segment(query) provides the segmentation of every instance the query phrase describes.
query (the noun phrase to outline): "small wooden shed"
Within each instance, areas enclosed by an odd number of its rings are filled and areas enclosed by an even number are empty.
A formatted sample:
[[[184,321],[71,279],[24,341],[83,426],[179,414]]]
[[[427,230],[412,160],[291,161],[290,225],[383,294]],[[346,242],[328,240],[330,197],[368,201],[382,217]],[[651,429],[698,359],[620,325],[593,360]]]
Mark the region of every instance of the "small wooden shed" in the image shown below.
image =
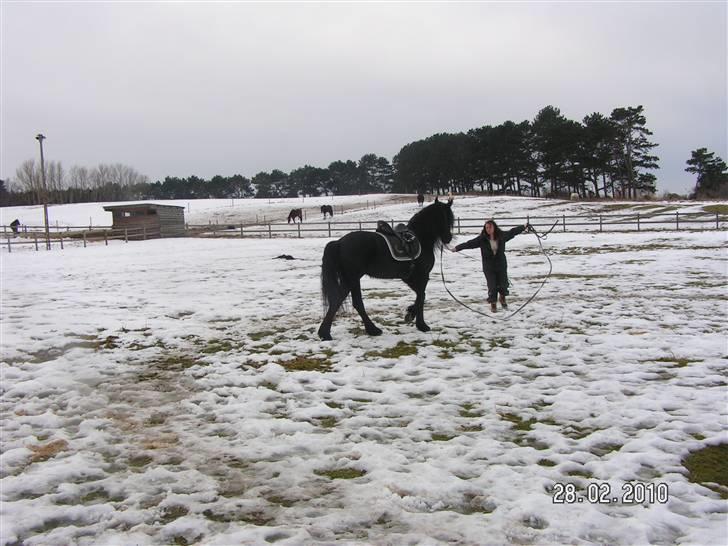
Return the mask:
[[[148,203],[137,203],[133,204],[104,206],[104,210],[112,212],[113,220],[112,230],[126,230],[130,239],[178,237],[176,236],[185,236],[184,206],[163,205]]]

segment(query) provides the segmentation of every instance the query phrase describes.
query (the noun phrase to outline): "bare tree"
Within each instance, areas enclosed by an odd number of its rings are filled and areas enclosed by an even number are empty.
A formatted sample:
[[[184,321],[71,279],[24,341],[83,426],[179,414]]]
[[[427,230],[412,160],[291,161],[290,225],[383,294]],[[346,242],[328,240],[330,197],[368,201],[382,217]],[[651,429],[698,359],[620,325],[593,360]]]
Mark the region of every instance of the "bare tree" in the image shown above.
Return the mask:
[[[16,179],[18,184],[22,190],[31,194],[33,204],[40,204],[42,201],[42,180],[40,170],[36,165],[34,159],[30,159],[23,162],[16,170]]]

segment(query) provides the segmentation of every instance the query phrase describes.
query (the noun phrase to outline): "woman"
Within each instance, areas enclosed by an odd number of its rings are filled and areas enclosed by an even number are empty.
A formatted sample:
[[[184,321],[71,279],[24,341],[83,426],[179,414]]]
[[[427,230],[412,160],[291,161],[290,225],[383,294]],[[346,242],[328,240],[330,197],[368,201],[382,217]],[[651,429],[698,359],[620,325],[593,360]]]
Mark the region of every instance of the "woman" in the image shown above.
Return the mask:
[[[468,241],[455,246],[451,251],[456,252],[466,249],[481,248],[483,271],[487,281],[488,293],[487,301],[491,304],[491,312],[496,312],[498,296],[502,307],[507,308],[506,296],[508,295],[508,288],[507,263],[505,252],[506,242],[529,228],[528,224],[517,226],[504,232],[499,228],[494,220],[490,219],[485,222],[484,228],[480,235]]]

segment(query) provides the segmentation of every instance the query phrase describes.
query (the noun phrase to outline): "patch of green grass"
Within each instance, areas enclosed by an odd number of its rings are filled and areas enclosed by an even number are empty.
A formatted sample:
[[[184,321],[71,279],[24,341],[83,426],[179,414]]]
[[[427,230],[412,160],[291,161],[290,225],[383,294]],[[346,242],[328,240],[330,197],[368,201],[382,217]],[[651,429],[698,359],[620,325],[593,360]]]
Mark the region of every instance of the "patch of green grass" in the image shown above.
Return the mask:
[[[444,339],[436,339],[432,341],[432,345],[434,345],[441,348],[448,349],[454,349],[459,346],[456,342]]]
[[[170,522],[175,520],[188,514],[188,510],[186,507],[179,505],[175,505],[162,508],[162,512],[160,515],[159,520],[164,524],[170,523]]]
[[[462,432],[479,432],[483,430],[483,428],[481,424],[477,424],[473,425],[463,425],[458,429]]]
[[[587,437],[599,429],[592,429],[588,427],[581,427],[577,425],[571,424],[562,430],[562,434],[567,437],[575,440],[579,440]]]
[[[220,523],[229,523],[234,520],[228,514],[216,513],[209,509],[207,509],[202,512],[203,516],[212,521]]]
[[[259,527],[262,526],[267,526],[274,519],[261,511],[255,511],[253,512],[247,513],[239,516],[239,520],[248,524],[254,525]]]
[[[110,498],[110,496],[106,490],[102,489],[98,489],[88,493],[80,498],[80,502],[83,504],[92,504],[103,503],[107,502]]]
[[[509,413],[499,414],[501,418],[511,423],[512,423],[514,429],[520,431],[530,431],[532,427],[537,421],[537,419],[533,418],[525,420],[515,414]]]
[[[208,341],[206,346],[201,350],[202,353],[207,354],[214,354],[220,352],[230,352],[235,348],[229,340],[212,339]]]
[[[709,213],[723,215],[728,215],[728,205],[722,204],[715,204],[713,205],[707,205],[703,207],[704,211]]]
[[[331,361],[327,358],[323,358],[307,355],[302,356],[297,356],[288,360],[282,360],[278,361],[278,364],[284,367],[289,372],[328,372],[331,368]]]
[[[361,470],[350,468],[342,468],[344,469],[330,470],[317,470],[313,472],[317,475],[327,477],[333,480],[336,479],[354,479],[365,475],[367,473]]]
[[[197,365],[208,365],[198,361],[191,357],[184,355],[172,355],[157,360],[151,361],[148,368],[139,374],[138,378],[140,382],[147,381],[153,381],[161,379],[171,372],[178,372],[183,371]]]
[[[697,451],[691,452],[688,456],[683,459],[682,463],[689,473],[688,478],[692,483],[698,483],[715,491],[724,499],[728,499],[728,443],[723,443],[718,445],[706,447]],[[710,484],[717,484],[722,487],[715,487]]]
[[[676,355],[672,355],[658,358],[653,360],[655,362],[670,363],[674,365],[671,367],[676,367],[680,368],[687,367],[689,364],[702,361],[697,359],[679,358],[674,356]]]
[[[588,479],[590,479],[594,477],[592,473],[587,470],[583,468],[578,469],[570,471],[566,473],[566,475],[574,477],[574,476],[581,477]]]
[[[507,338],[495,336],[489,340],[490,348],[493,349],[497,347],[510,348],[511,346]]]
[[[115,349],[119,347],[118,343],[119,337],[111,335],[106,337],[103,341],[100,341],[98,345],[99,349]]]
[[[636,204],[628,203],[619,203],[615,204],[608,204],[602,206],[602,212],[613,212],[621,210],[630,209],[634,208]]]
[[[540,459],[537,463],[538,465],[547,467],[551,467],[556,466],[557,463],[554,462],[549,459]]]
[[[266,500],[272,504],[285,507],[290,507],[294,505],[296,501],[277,495],[266,497]]]
[[[276,332],[271,330],[264,330],[262,331],[261,331],[249,333],[249,337],[254,341],[259,341],[264,338],[270,336],[274,335]]]
[[[343,404],[338,403],[336,402],[328,401],[324,403],[329,407],[335,409],[339,409],[343,408]]]
[[[484,413],[480,411],[473,411],[475,406],[471,403],[466,403],[461,406],[459,413],[460,417],[469,418],[474,418],[481,417]]]
[[[317,420],[317,424],[323,428],[333,428],[336,426],[337,422],[336,418],[332,417],[325,417]]]
[[[455,435],[447,434],[433,433],[431,436],[432,441],[445,442],[455,438]]]
[[[602,457],[610,453],[618,451],[623,447],[623,444],[615,443],[602,443],[596,445],[592,447],[591,452],[595,455]]]
[[[129,458],[129,466],[134,467],[140,467],[145,466],[152,462],[153,458],[148,455],[140,455]]]
[[[405,356],[417,354],[418,349],[415,344],[399,341],[396,346],[380,351],[369,351],[364,354],[364,358],[398,358]]]

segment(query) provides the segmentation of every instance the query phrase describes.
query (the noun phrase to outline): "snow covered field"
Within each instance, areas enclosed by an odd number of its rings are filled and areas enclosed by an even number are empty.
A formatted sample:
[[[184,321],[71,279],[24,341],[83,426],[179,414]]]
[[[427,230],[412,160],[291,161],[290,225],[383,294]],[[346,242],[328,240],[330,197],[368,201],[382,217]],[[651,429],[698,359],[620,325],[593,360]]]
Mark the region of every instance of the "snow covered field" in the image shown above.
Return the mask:
[[[367,337],[355,312],[338,316],[329,343],[316,338],[321,312],[319,285],[320,259],[327,239],[173,239],[1,254],[2,427],[0,545],[242,544],[727,544],[728,506],[716,491],[689,481],[681,460],[691,451],[728,441],[726,285],[728,262],[726,231],[631,233],[551,233],[543,243],[553,262],[553,274],[532,304],[507,321],[480,316],[453,302],[441,284],[439,255],[428,289],[425,316],[433,331],[424,334],[401,320],[414,296],[401,281],[363,279],[364,300],[371,317],[385,331],[381,337]],[[508,244],[512,310],[532,295],[549,270],[534,235],[521,235]],[[442,255],[447,287],[467,304],[486,313],[484,280],[476,252]],[[525,215],[537,210],[541,200],[472,200],[456,202],[458,216]],[[631,481],[635,487],[669,492],[668,498],[628,504],[623,485]],[[353,213],[362,218],[408,218],[417,206],[410,204]],[[592,204],[563,202],[549,208],[574,214]],[[573,483],[577,497],[554,503],[568,487]],[[601,500],[586,496],[609,487]],[[273,259],[283,253],[297,260]]]

